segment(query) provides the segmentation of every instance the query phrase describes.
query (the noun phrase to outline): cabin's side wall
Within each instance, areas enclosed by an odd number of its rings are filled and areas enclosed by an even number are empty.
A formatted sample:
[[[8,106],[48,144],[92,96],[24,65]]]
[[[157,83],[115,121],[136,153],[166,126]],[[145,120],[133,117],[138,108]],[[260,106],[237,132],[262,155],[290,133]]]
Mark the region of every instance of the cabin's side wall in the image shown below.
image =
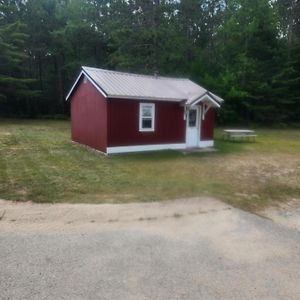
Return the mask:
[[[204,120],[201,121],[201,128],[200,137],[200,141],[212,141],[214,138],[214,132],[215,114],[215,108],[211,108],[206,112]]]
[[[184,108],[178,103],[162,101],[143,101],[135,100],[113,99],[108,99],[108,147],[130,146],[141,145],[145,145],[176,144],[176,145],[185,143],[185,131]],[[155,128],[154,132],[139,132],[139,107],[140,103],[148,103],[155,103]]]
[[[71,130],[72,140],[81,144],[86,145],[106,153],[107,143],[107,101],[103,95],[87,80],[85,82],[82,78],[71,96]]]

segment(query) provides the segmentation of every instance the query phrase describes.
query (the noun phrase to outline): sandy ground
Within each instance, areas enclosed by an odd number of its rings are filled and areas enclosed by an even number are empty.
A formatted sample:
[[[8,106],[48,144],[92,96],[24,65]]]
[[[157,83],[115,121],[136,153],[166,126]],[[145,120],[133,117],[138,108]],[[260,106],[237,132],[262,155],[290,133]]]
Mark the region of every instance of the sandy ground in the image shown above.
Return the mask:
[[[15,202],[0,200],[0,219],[3,214],[1,222],[1,231],[10,231],[14,232],[19,231],[54,231],[65,232],[77,230],[82,231],[87,230],[97,230],[108,226],[124,224],[134,222],[153,221],[157,221],[170,218],[180,218],[184,216],[205,214],[219,210],[231,210],[230,206],[222,202],[217,201],[211,198],[201,198],[200,202],[198,197],[191,199],[180,199],[172,201],[145,203],[111,204],[38,204],[30,202]]]
[[[0,200],[0,230],[5,231],[46,231],[44,230],[55,231],[83,230],[86,228],[97,230],[99,223],[103,226],[115,223],[127,223],[137,221],[151,221],[172,218],[179,218],[184,216],[205,214],[219,210],[230,210],[232,207],[220,201],[206,197],[201,198],[181,199],[170,201],[146,203],[110,204],[102,204],[98,205],[90,204],[40,204],[29,202],[17,202]],[[300,199],[292,199],[291,201],[267,208],[257,213],[260,217],[265,217],[283,226],[300,231]]]
[[[0,299],[249,299],[299,299],[300,291],[300,231],[289,223],[277,222],[276,216],[281,213],[270,214],[275,221],[239,210],[217,200],[209,198],[194,198],[152,203],[110,204],[93,205],[83,204],[43,204],[0,202],[0,252]],[[292,224],[297,224],[297,217],[293,213]]]
[[[296,230],[300,231],[300,199],[295,198],[287,202],[276,205],[278,206],[269,207],[259,213],[261,215],[269,218],[275,222],[282,225],[292,229],[296,229]]]

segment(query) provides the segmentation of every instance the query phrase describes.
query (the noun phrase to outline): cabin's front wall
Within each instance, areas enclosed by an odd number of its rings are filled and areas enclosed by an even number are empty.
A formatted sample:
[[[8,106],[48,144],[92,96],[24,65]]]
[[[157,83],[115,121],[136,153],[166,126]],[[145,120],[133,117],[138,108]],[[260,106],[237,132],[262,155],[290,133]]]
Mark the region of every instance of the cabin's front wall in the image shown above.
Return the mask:
[[[215,114],[215,108],[211,107],[206,113],[203,120],[203,118],[201,118],[200,137],[200,142],[209,141],[213,143],[214,136],[214,132]]]
[[[107,142],[107,101],[97,89],[89,81],[82,78],[71,96],[71,129],[72,141],[89,146],[102,152],[106,152]]]
[[[151,101],[116,99],[108,99],[108,133],[107,137],[108,147],[108,153],[126,152],[126,150],[139,151],[145,150],[174,149],[184,148],[185,144],[185,131],[184,108],[178,103],[163,101]],[[139,129],[139,111],[140,103],[155,103],[155,112],[154,131],[146,132],[141,132]]]

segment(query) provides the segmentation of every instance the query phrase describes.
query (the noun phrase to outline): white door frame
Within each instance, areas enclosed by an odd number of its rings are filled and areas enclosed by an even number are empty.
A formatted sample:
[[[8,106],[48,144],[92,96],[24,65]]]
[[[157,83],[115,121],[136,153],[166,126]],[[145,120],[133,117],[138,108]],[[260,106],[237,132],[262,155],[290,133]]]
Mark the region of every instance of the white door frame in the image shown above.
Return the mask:
[[[199,105],[188,108],[187,107],[186,113],[187,117],[186,118],[186,148],[199,147],[200,143],[200,139],[201,121],[202,120],[201,113],[201,106],[197,106]],[[196,127],[197,137],[196,142],[192,145],[190,145],[189,138],[189,134],[188,129],[189,131],[189,111],[191,110],[195,110],[197,111],[196,122]]]

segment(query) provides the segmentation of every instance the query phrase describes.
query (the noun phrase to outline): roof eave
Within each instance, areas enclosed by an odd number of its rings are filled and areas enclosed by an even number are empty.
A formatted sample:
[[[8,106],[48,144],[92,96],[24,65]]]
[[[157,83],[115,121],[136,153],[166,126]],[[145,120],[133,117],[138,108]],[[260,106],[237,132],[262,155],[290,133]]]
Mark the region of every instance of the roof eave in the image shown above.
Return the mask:
[[[154,101],[161,101],[176,102],[180,102],[185,101],[188,99],[172,98],[160,98],[156,97],[140,96],[122,95],[112,95],[108,94],[107,97],[107,98],[116,99],[120,99],[137,100]]]
[[[65,99],[67,102],[76,87],[79,81],[83,74],[84,75],[88,78],[88,79],[101,94],[106,98],[107,98],[107,94],[106,93],[92,78],[82,67],[82,69],[80,73],[75,82],[71,88]]]
[[[209,92],[207,92],[203,94],[196,99],[190,102],[189,105],[192,106],[193,106],[207,98],[212,104],[218,108],[220,108],[221,105],[220,104],[216,99],[209,94]]]
[[[83,73],[82,69],[81,71],[75,82],[71,88],[65,99],[65,101],[69,101],[68,100],[76,86],[80,79]]]
[[[203,100],[204,97],[208,97],[215,106],[220,107],[220,104],[225,100],[218,96],[206,90],[206,92],[200,95],[193,97],[189,99],[185,98],[165,98],[153,97],[133,95],[123,95],[109,94],[93,79],[91,75],[89,75],[88,68],[83,66],[80,73],[72,87],[66,97],[66,101],[69,99],[76,87],[82,76],[85,75],[86,77],[94,86],[105,98],[118,99],[138,100],[149,101],[162,101],[182,103],[183,102],[188,105],[194,105],[199,102]],[[199,84],[194,83],[197,85]]]

